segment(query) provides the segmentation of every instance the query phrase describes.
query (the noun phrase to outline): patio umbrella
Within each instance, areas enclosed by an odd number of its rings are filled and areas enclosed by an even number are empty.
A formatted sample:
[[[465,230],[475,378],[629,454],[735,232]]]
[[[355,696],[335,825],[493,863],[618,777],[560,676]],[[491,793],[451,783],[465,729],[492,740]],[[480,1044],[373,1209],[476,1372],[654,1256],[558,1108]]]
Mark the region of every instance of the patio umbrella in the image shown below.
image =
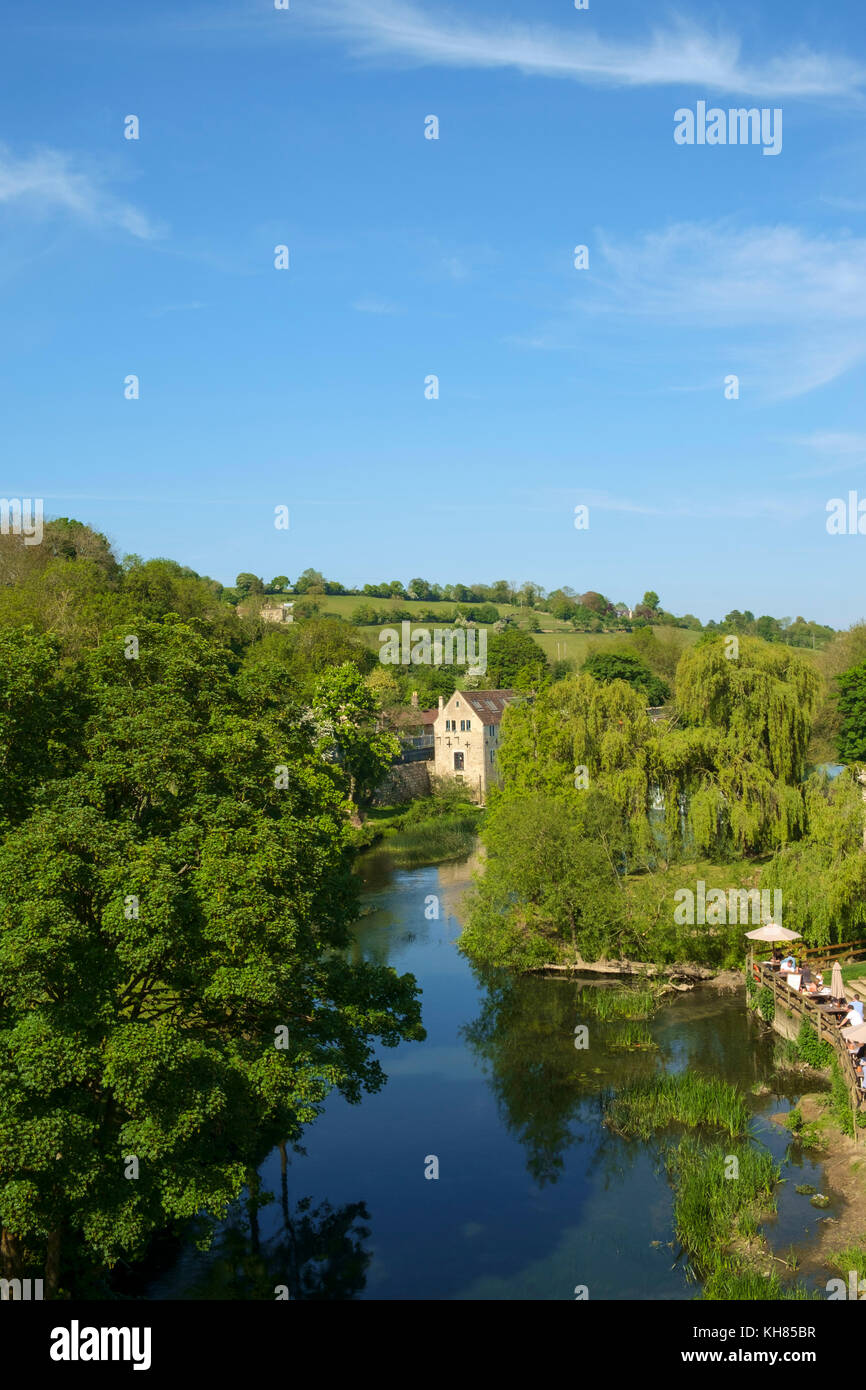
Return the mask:
[[[852,1041],[860,1043],[866,1042],[866,1023],[847,1027],[841,1030],[841,1037],[846,1041]]]
[[[745,934],[748,939],[769,942],[776,942],[802,939],[799,933],[791,931],[771,922],[757,929]]]
[[[830,990],[832,998],[842,998],[844,995],[844,989],[841,965],[838,960],[833,962]]]

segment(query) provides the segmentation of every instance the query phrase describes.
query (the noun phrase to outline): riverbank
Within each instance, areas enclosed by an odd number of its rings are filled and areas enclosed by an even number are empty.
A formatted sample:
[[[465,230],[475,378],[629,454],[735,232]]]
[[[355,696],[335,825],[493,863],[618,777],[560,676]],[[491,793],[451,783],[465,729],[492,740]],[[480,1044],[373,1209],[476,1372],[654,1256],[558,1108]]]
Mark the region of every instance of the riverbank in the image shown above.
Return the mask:
[[[716,970],[690,962],[681,962],[668,965],[622,960],[601,960],[589,962],[578,959],[570,964],[549,963],[538,967],[530,968],[521,973],[531,975],[552,976],[589,974],[625,977],[639,977],[647,979],[667,979],[675,988],[686,991],[702,983],[723,990],[731,991],[745,987],[745,973],[740,970]]]
[[[828,1094],[813,1094],[802,1095],[797,1105],[803,1123],[800,1129],[801,1140],[794,1129],[794,1141],[823,1165],[827,1189],[842,1203],[837,1215],[819,1219],[815,1241],[808,1253],[809,1266],[835,1268],[834,1255],[841,1250],[866,1247],[866,1132],[858,1130],[854,1139],[842,1132],[834,1122],[830,1110],[831,1101]],[[771,1121],[782,1128],[791,1129],[790,1112],[772,1115]]]
[[[451,862],[469,856],[475,847],[484,814],[484,809],[459,798],[434,796],[417,800],[407,805],[375,808],[362,825],[351,829],[351,842],[358,851],[386,851],[395,864],[404,869],[411,869]]]

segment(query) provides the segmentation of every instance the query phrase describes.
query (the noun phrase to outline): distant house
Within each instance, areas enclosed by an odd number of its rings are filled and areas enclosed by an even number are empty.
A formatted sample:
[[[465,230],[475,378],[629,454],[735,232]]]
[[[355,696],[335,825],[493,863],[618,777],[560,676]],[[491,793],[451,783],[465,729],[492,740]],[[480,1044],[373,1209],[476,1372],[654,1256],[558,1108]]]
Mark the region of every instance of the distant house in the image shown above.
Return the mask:
[[[519,697],[511,690],[491,690],[463,691],[457,689],[447,702],[441,696],[433,725],[434,739],[434,773],[466,784],[479,804],[485,803],[489,786],[499,784],[500,778],[497,762],[502,717],[506,708]]]
[[[289,623],[293,622],[293,602],[284,602],[279,604],[269,604],[262,607],[259,612],[259,617],[266,622],[280,623],[284,622]]]

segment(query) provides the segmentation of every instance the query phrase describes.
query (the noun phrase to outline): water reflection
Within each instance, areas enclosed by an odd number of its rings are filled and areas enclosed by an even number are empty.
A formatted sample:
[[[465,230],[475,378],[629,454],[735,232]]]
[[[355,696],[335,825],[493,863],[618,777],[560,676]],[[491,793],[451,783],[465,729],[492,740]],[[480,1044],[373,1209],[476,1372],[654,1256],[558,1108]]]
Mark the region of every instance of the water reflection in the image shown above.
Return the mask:
[[[610,982],[515,977],[472,968],[456,949],[462,898],[478,860],[408,870],[396,869],[383,853],[363,858],[364,913],[354,932],[353,956],[414,973],[421,987],[426,1040],[378,1052],[388,1083],[356,1106],[335,1095],[304,1139],[305,1153],[273,1152],[261,1169],[262,1187],[280,1195],[263,1205],[259,1196],[235,1207],[210,1257],[187,1251],[169,1276],[151,1289],[150,1297],[273,1298],[276,1285],[287,1284],[293,1298],[467,1299],[572,1299],[575,1284],[588,1284],[591,1299],[687,1299],[695,1297],[672,1242],[672,1193],[661,1164],[664,1136],[647,1144],[613,1135],[603,1124],[604,1100],[613,1090],[658,1068],[689,1069],[735,1082],[751,1096],[756,1137],[783,1158],[790,1139],[768,1119],[798,1093],[799,1077],[776,1071],[773,1037],[748,1015],[741,996],[703,988],[667,999],[648,1023],[657,1051],[612,1052],[610,1029],[587,1008],[586,992],[610,987]],[[779,1218],[766,1229],[774,1251],[806,1238],[816,1215],[790,1181],[781,1188]],[[821,1186],[816,1166],[791,1153],[790,1176]],[[589,1024],[589,1048],[576,1049],[574,1028]],[[424,1179],[427,1156],[439,1158],[439,1180]],[[433,898],[439,915],[424,911]]]
[[[305,1197],[290,1205],[288,1197],[286,1152],[282,1150],[283,1168],[279,1219],[274,1218],[270,1194],[258,1192],[233,1205],[212,1248],[206,1252],[187,1252],[181,1262],[183,1287],[162,1295],[197,1300],[351,1300],[362,1295],[372,1254],[365,1246],[370,1237],[369,1214],[365,1204],[359,1201],[334,1208],[329,1201]],[[266,1223],[271,1233],[263,1234],[261,1227]],[[151,1297],[160,1297],[158,1290],[151,1290]]]

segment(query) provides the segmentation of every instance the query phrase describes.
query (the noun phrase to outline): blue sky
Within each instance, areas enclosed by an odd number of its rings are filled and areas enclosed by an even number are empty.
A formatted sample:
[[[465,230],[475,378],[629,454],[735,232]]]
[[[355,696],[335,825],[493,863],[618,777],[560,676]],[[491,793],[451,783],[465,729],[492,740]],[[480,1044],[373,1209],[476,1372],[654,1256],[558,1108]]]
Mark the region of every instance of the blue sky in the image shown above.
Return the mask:
[[[866,536],[828,536],[826,502],[856,489],[866,498],[866,131],[866,39],[861,0],[745,0],[725,4],[592,0],[587,12],[566,1],[292,0],[288,12],[265,0],[128,6],[85,0],[73,7],[6,4],[0,156],[0,288],[6,328],[2,340],[3,495],[44,497],[46,515],[74,515],[109,533],[119,552],[169,556],[228,583],[239,570],[294,576],[310,564],[349,584],[422,576],[431,581],[536,580],[634,602],[651,586],[671,610],[715,618],[734,607],[846,625],[866,615]],[[673,112],[697,105],[783,109],[783,150],[768,158],[759,146],[677,146]],[[275,245],[290,246],[290,270],[274,270]],[[123,139],[126,115],[140,117],[140,140]],[[124,399],[124,378],[139,375],[141,399]],[[574,530],[577,503],[590,506],[589,530]],[[290,530],[274,529],[274,507],[290,507]],[[589,269],[574,269],[575,245],[588,245]],[[424,399],[427,375],[440,377],[439,400]],[[424,139],[426,116],[439,117],[439,140]],[[739,400],[724,398],[727,375],[739,376]]]

